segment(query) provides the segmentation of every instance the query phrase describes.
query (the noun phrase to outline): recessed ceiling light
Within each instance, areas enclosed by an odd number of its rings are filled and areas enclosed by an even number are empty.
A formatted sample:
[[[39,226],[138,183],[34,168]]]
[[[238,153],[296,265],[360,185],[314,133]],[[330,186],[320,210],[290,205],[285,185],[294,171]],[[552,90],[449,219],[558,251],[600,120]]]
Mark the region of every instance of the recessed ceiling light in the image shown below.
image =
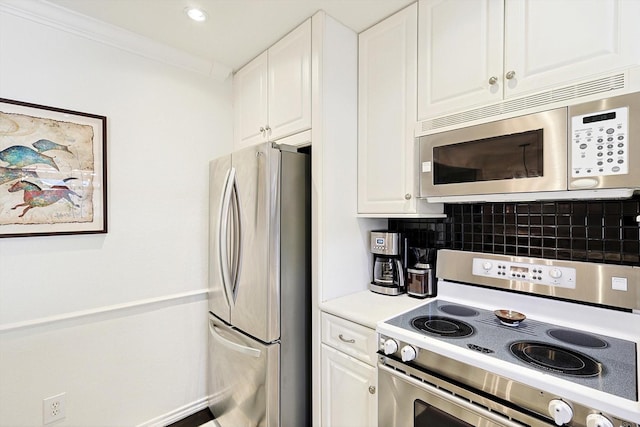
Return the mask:
[[[184,9],[184,10],[188,17],[195,21],[200,22],[202,22],[206,20],[208,15],[207,14],[204,10],[197,8],[192,7],[188,7]]]

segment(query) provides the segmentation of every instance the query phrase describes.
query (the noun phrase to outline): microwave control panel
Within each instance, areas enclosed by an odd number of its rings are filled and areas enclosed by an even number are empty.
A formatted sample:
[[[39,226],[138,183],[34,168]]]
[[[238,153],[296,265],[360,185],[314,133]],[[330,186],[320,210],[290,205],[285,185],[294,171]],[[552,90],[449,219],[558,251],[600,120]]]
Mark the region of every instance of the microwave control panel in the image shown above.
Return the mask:
[[[621,175],[629,173],[628,107],[614,109],[571,117],[571,148],[570,165],[572,178],[593,177],[613,175]]]
[[[508,280],[513,280],[548,286],[575,289],[576,285],[576,272],[575,268],[555,266],[544,264],[539,264],[521,263],[491,259],[477,258],[473,258],[472,270],[472,274],[477,276]]]

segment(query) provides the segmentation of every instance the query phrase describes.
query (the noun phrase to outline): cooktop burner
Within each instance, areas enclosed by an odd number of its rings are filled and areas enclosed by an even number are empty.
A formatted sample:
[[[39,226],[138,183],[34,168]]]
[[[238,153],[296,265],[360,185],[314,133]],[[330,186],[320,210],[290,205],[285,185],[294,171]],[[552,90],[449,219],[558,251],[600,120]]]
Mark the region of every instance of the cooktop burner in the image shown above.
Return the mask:
[[[603,348],[607,347],[607,342],[600,338],[594,335],[576,331],[564,329],[552,329],[546,332],[547,334],[556,339],[562,342],[583,347],[598,348]]]
[[[439,316],[421,316],[413,319],[411,323],[417,330],[438,336],[450,338],[466,337],[472,335],[474,331],[473,327],[467,323],[454,318]]]
[[[398,327],[416,335],[415,343],[423,343],[428,350],[428,339],[434,339],[510,363],[541,371],[568,381],[635,401],[638,397],[637,387],[636,346],[634,342],[559,326],[527,318],[515,327],[502,324],[491,311],[437,299],[397,317],[387,320],[385,324]]]
[[[521,360],[537,368],[562,374],[583,377],[590,377],[600,375],[602,371],[601,364],[587,355],[565,348],[546,343],[529,341],[519,341],[511,344],[509,348],[512,354]]]

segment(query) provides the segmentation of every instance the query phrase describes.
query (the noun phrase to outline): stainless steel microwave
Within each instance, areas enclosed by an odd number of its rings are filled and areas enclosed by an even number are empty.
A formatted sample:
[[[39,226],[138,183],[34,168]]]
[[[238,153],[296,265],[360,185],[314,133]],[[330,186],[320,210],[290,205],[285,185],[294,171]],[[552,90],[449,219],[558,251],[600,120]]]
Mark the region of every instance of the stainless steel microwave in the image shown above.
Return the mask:
[[[521,116],[420,137],[418,141],[420,153],[420,197],[435,202],[518,201],[525,200],[623,198],[631,197],[640,187],[640,92]]]

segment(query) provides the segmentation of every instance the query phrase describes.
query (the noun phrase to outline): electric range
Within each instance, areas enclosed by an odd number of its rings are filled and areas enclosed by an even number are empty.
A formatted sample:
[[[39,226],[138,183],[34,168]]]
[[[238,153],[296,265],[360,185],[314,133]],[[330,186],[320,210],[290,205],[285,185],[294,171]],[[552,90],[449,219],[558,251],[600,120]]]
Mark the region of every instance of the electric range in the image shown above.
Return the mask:
[[[454,396],[443,399],[455,401],[456,410],[443,410],[462,424],[450,420],[448,425],[563,425],[592,427],[637,426],[640,421],[640,404],[638,400],[638,346],[640,342],[640,269],[634,267],[504,256],[479,253],[441,250],[438,255],[438,298],[377,325],[380,338],[379,365],[379,401],[392,400],[397,407],[390,408],[387,403],[379,403],[379,419],[386,425],[410,425],[410,419],[398,420],[402,405],[403,397],[393,395],[403,388],[410,396],[426,384]],[[515,310],[526,314],[526,318],[519,323],[509,325],[502,322],[493,314],[496,309]],[[476,405],[463,415],[459,408],[465,403],[456,401],[460,396]],[[415,398],[413,425],[419,426],[418,417],[420,398]],[[489,409],[485,414],[476,414],[478,405]],[[432,414],[431,424],[439,419]]]

